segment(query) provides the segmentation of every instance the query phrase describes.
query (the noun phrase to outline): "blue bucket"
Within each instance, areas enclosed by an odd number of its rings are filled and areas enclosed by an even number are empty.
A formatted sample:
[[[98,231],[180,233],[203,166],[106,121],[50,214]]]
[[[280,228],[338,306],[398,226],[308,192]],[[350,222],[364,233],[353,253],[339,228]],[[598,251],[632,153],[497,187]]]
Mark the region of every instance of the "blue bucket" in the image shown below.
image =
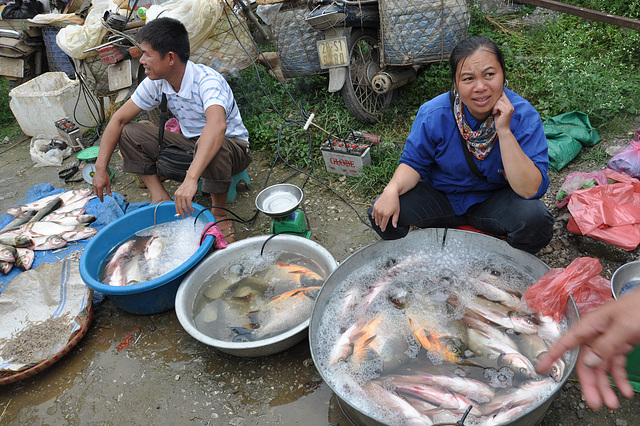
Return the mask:
[[[176,293],[183,279],[191,269],[199,263],[210,251],[215,237],[208,235],[195,253],[181,265],[173,270],[155,279],[142,283],[125,286],[113,286],[101,283],[98,279],[102,262],[113,249],[132,237],[137,232],[154,225],[155,214],[155,225],[182,219],[175,217],[175,202],[167,202],[159,204],[146,206],[126,214],[105,227],[92,238],[83,251],[79,265],[81,277],[87,286],[98,292],[105,294],[118,308],[133,314],[148,315],[166,311],[174,307]],[[216,222],[213,214],[199,205],[193,204],[195,214],[183,220],[192,220],[200,211],[205,210],[198,219],[204,223]]]

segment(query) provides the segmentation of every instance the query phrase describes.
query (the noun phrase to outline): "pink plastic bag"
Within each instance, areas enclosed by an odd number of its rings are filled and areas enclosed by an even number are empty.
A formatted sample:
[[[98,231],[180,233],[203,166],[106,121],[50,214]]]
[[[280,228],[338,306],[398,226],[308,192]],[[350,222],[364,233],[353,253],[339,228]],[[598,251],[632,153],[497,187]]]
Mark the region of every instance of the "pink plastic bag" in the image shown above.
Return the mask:
[[[640,181],[633,179],[631,183],[619,183],[604,185],[576,191],[572,195],[567,206],[572,216],[567,225],[567,229],[571,232],[592,237],[606,242],[628,251],[633,250],[640,244]]]
[[[612,157],[607,164],[608,167],[616,171],[625,173],[635,178],[640,178],[640,141],[632,141],[629,146],[624,148]]]
[[[527,306],[534,311],[540,312],[546,316],[553,316],[556,321],[560,321],[564,318],[569,295],[573,296],[581,314],[593,309],[612,299],[609,281],[598,275],[603,269],[598,259],[583,257],[575,259],[567,268],[555,268],[551,270],[525,291],[524,299]]]
[[[573,172],[568,175],[560,188],[556,197],[556,204],[558,208],[564,207],[569,201],[572,193],[577,190],[594,186],[607,184],[607,177],[603,171],[598,172]]]
[[[171,117],[165,124],[165,130],[177,133],[181,132],[180,131],[180,127],[179,122],[175,117]]]

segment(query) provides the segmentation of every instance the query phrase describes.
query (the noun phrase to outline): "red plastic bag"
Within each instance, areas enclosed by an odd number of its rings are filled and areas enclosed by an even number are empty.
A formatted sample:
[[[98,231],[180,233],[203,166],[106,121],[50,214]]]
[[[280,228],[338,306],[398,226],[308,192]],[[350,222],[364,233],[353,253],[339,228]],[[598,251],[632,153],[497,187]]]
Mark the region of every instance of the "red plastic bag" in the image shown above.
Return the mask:
[[[640,181],[633,179],[628,183],[619,183],[597,186],[582,190],[574,191],[567,206],[572,216],[567,226],[568,231],[578,234],[586,235],[606,242],[628,251],[633,250],[640,244]]]
[[[524,299],[526,304],[531,310],[539,312],[546,316],[553,316],[556,321],[561,321],[564,317],[569,296],[573,296],[581,314],[593,309],[612,299],[609,281],[598,275],[603,269],[598,259],[582,257],[576,259],[566,268],[555,268],[551,270],[525,291]]]
[[[608,167],[616,171],[626,173],[631,176],[636,178],[640,178],[640,141],[632,141],[629,146],[625,147],[612,157],[607,164]]]

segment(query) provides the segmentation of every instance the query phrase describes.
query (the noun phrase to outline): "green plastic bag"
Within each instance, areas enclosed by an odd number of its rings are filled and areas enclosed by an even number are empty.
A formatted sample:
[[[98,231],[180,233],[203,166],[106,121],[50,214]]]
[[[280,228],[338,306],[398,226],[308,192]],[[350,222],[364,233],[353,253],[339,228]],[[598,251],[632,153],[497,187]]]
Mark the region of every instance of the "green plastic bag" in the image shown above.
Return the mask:
[[[543,123],[545,134],[547,138],[549,149],[549,165],[552,170],[559,171],[577,156],[583,146],[591,147],[598,143],[601,139],[598,133],[591,125],[587,114],[579,111],[573,111],[550,118]]]

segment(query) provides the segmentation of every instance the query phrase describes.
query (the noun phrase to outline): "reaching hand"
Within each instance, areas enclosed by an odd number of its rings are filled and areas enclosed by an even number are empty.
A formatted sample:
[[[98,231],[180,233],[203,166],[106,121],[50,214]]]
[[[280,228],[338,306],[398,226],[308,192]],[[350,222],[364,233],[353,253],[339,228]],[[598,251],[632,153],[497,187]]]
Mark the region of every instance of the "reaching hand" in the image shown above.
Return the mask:
[[[539,373],[546,372],[554,361],[567,351],[580,346],[581,350],[576,366],[576,370],[587,405],[594,409],[599,409],[603,403],[608,407],[614,409],[619,406],[619,402],[611,387],[607,374],[610,374],[622,394],[629,399],[634,393],[626,373],[626,356],[640,340],[640,310],[636,308],[640,302],[640,291],[636,291],[620,298],[616,301],[609,302],[586,314],[579,323],[574,326],[555,343],[540,361],[536,368]]]

